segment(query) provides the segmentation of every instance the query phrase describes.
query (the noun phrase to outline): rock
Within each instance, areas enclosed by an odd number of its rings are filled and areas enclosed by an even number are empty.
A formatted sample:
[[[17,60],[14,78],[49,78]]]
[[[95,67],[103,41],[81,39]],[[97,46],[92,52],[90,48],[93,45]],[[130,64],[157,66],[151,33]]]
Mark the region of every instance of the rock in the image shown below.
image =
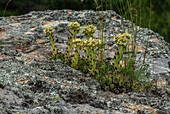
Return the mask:
[[[97,19],[101,19],[101,11],[96,12],[91,10],[78,11],[68,10],[48,10],[46,11],[33,11],[27,14],[19,16],[0,18],[1,31],[0,32],[3,36],[0,40],[3,42],[0,47],[0,113],[28,113],[33,114],[50,113],[83,114],[90,113],[109,114],[136,113],[147,113],[147,111],[161,113],[169,113],[170,107],[169,84],[170,86],[169,70],[170,64],[169,59],[170,55],[169,44],[165,42],[163,37],[153,31],[143,28],[137,27],[138,34],[137,35],[137,45],[139,48],[137,55],[137,60],[144,59],[142,54],[146,47],[145,45],[148,38],[147,33],[150,32],[151,37],[148,43],[148,50],[146,56],[146,66],[149,66],[146,73],[149,78],[145,81],[156,79],[160,80],[154,86],[155,88],[143,94],[141,93],[131,92],[119,94],[115,94],[111,92],[101,90],[99,83],[88,75],[77,70],[63,63],[60,59],[54,60],[48,60],[47,55],[51,54],[51,50],[49,38],[44,35],[43,30],[46,25],[52,24],[55,30],[54,35],[54,40],[56,47],[66,47],[66,43],[68,42],[67,26],[69,22],[78,21],[81,25],[81,27],[88,24],[92,24],[98,29],[93,38],[102,39],[98,36],[98,32],[101,36],[99,24]],[[129,21],[124,19],[113,11],[106,11],[103,13],[106,23],[105,35],[106,43],[110,48],[104,51],[112,52],[109,57],[104,58],[111,61],[114,55],[114,51],[115,44],[112,43],[112,38],[121,32],[122,33],[128,30],[128,26],[133,24]],[[79,32],[76,37],[83,39],[83,35]],[[112,15],[112,20],[109,20],[108,12]],[[123,29],[121,20],[124,20],[124,25],[125,29]],[[141,62],[136,61],[136,68]],[[110,42],[108,32],[112,31],[110,34],[111,38]],[[131,29],[128,33],[132,33]]]

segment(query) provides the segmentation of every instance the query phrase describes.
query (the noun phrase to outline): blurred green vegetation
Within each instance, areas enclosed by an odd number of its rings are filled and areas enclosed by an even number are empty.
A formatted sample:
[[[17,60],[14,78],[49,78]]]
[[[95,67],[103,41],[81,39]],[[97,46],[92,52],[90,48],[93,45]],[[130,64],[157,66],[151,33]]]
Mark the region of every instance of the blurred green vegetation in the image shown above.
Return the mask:
[[[49,9],[51,10],[62,9],[82,10],[87,10],[89,9],[96,10],[96,5],[95,4],[94,0],[84,0],[83,2],[79,2],[82,0],[24,0],[26,1],[20,0],[12,0],[9,2],[9,0],[1,0],[0,3],[0,17],[5,16],[14,16],[23,14],[28,13],[31,11],[41,11]],[[153,31],[158,33],[164,37],[166,41],[170,43],[170,0],[162,0],[164,1],[158,0],[151,0],[151,9],[152,7],[151,16],[151,22],[150,26]],[[138,25],[143,26],[141,27],[149,28],[149,11],[150,5],[149,0],[129,0],[130,4],[131,2],[131,7],[133,7],[137,10],[138,16]],[[121,10],[125,16],[127,12],[128,13],[126,9],[127,7],[127,0],[103,0],[104,4],[104,10],[112,9],[118,13],[120,14]],[[99,4],[101,4],[101,0],[98,0]],[[5,7],[6,8],[5,15],[4,13]],[[123,5],[124,7],[125,8],[121,9]],[[97,10],[101,10],[102,9],[97,9]],[[110,4],[112,4],[112,8],[111,6]],[[8,1],[9,3],[7,6]]]

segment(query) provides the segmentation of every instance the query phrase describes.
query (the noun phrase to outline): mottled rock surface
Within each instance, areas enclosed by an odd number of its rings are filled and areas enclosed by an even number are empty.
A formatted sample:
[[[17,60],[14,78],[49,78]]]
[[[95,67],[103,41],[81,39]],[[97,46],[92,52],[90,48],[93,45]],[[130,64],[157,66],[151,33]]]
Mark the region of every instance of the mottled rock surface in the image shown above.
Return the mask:
[[[49,11],[34,11],[24,15],[7,17],[0,17],[0,42],[3,42],[0,46],[0,114],[18,113],[43,114],[113,114],[132,113],[145,114],[155,113],[162,114],[170,114],[170,71],[169,67],[170,55],[170,44],[164,41],[164,38],[158,34],[146,28],[137,27],[137,58],[143,58],[143,53],[146,48],[146,40],[149,38],[148,42],[148,50],[146,56],[146,63],[150,66],[147,72],[151,80],[156,78],[160,82],[154,85],[158,86],[155,90],[144,93],[129,92],[129,93],[116,94],[106,91],[101,90],[98,82],[87,75],[64,64],[60,59],[56,60],[48,60],[46,55],[51,53],[49,38],[44,35],[43,30],[47,25],[51,25],[55,30],[54,37],[55,35],[55,44],[58,49],[65,49],[67,41],[67,26],[69,22],[78,21],[83,26],[88,24],[92,24],[98,28],[98,29],[94,35],[95,38],[99,38],[97,33],[101,34],[97,18],[98,16],[101,17],[101,12],[97,12],[90,10],[81,11],[65,10],[57,10],[53,11],[47,10]],[[114,58],[114,44],[108,40],[110,31],[111,39],[119,33],[128,32],[132,34],[132,30],[128,31],[128,26],[133,24],[129,21],[124,19],[124,30],[121,21],[121,17],[113,11],[104,11],[105,23],[105,33],[104,37],[109,47],[104,53],[109,52],[109,56],[105,54],[105,58]],[[80,33],[75,37],[84,38],[82,34]],[[111,13],[111,21],[109,19]],[[148,30],[149,32],[149,37],[148,36]]]

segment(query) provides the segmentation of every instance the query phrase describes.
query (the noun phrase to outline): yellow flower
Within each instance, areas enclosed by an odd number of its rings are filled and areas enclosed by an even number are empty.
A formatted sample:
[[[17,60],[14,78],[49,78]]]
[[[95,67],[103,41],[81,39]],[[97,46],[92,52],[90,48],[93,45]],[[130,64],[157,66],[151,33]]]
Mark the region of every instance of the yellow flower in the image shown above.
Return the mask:
[[[131,37],[131,35],[127,33],[123,33],[122,36],[124,38],[125,38],[129,40]]]
[[[126,39],[122,38],[123,39],[119,39],[117,43],[119,45],[126,46],[128,42],[127,41]]]
[[[83,46],[83,44],[84,40],[77,38],[79,39],[73,40],[74,45],[76,45],[76,47],[79,46]]]
[[[119,36],[115,36],[113,40],[113,42],[117,42],[120,37]]]
[[[50,24],[49,26],[45,27],[44,32],[46,35],[50,35],[54,32],[52,27],[51,26]]]
[[[73,30],[78,31],[82,28],[80,28],[80,24],[77,22],[70,22],[68,26],[70,30]]]
[[[114,38],[113,42],[115,42],[119,45],[123,45],[126,46],[129,41],[131,37],[131,35],[127,33],[125,33],[121,34],[123,35],[119,34],[116,36]]]
[[[92,25],[88,25],[85,27],[83,27],[83,29],[82,33],[84,36],[88,36],[91,37],[95,31],[97,29]]]

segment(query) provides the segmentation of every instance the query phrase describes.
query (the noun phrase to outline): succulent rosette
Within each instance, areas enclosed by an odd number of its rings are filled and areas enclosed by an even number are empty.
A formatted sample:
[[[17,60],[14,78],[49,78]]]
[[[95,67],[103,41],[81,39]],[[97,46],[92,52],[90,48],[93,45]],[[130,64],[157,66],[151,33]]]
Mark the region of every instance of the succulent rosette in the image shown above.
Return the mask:
[[[131,36],[131,35],[127,33],[123,33],[122,36],[124,38],[128,40],[130,40]]]

